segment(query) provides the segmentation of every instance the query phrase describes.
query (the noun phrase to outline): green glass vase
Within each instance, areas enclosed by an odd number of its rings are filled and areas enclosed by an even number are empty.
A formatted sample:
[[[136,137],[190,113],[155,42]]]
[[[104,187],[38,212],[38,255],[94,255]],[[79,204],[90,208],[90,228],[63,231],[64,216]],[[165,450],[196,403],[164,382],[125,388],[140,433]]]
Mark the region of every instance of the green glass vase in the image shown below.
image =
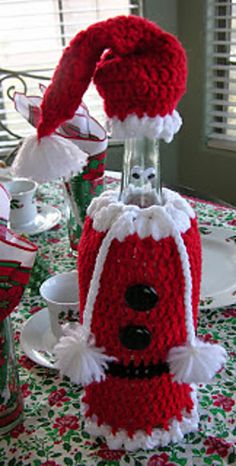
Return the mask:
[[[10,317],[6,317],[3,321],[0,322],[0,435],[6,434],[13,429],[23,421],[23,404],[20,387],[17,367],[12,329]]]
[[[100,196],[104,188],[104,172],[106,153],[99,154],[89,157],[86,167],[82,173],[75,175],[67,180],[64,181],[66,208],[66,218],[70,245],[71,251],[77,251],[78,244],[82,231],[87,208],[94,197]]]

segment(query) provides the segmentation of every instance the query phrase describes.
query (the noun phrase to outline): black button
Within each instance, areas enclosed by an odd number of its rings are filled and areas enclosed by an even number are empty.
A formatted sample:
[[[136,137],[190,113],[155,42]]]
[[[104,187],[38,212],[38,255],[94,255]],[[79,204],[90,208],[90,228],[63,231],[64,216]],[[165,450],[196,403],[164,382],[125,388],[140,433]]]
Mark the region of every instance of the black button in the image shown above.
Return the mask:
[[[137,311],[147,311],[154,307],[156,304],[158,300],[158,296],[154,288],[147,285],[141,284],[137,284],[132,286],[128,287],[125,293],[125,300],[127,305],[133,309]]]
[[[147,328],[142,326],[128,326],[120,330],[120,332],[119,337],[122,344],[124,346],[129,349],[137,350],[141,350],[146,348],[150,343],[151,339],[151,334]]]

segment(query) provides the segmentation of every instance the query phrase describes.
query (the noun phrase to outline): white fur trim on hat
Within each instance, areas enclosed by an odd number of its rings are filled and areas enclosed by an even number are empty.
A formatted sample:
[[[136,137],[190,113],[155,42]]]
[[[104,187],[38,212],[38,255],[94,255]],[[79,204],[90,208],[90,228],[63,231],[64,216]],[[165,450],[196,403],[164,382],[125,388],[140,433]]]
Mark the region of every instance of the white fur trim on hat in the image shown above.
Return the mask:
[[[163,139],[166,143],[170,143],[173,139],[174,135],[178,132],[182,124],[182,120],[178,112],[175,109],[172,114],[168,114],[163,117],[158,115],[152,118],[146,115],[141,118],[139,118],[136,114],[132,114],[126,117],[124,121],[120,121],[116,116],[108,121],[108,127],[110,130],[114,139],[120,139],[136,137],[141,137],[145,136],[151,138]]]
[[[104,437],[109,448],[114,450],[124,448],[129,451],[134,451],[138,449],[152,449],[158,447],[163,447],[167,445],[171,442],[180,442],[186,434],[197,430],[199,419],[197,411],[197,395],[195,386],[192,386],[191,396],[193,403],[193,408],[191,413],[183,412],[183,416],[182,421],[178,422],[175,418],[170,422],[168,431],[160,428],[155,428],[150,435],[141,430],[136,431],[132,438],[128,435],[127,431],[123,429],[118,431],[116,434],[112,434],[111,427],[105,424],[98,425],[95,414],[92,418],[85,417],[85,430],[93,436],[100,436]],[[86,405],[82,403],[82,409],[84,415],[86,412]]]

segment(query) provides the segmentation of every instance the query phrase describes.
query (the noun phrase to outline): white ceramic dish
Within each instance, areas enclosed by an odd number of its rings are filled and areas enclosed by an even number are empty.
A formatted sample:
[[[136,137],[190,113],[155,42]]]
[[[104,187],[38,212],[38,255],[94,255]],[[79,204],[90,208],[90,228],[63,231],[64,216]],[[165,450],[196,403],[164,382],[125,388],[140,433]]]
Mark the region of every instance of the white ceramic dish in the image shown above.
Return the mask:
[[[22,330],[20,338],[20,342],[23,349],[25,353],[31,360],[40,365],[49,368],[53,369],[54,367],[53,348],[56,343],[56,339],[53,335],[50,329],[49,313],[47,308],[43,308],[27,320]]]
[[[61,211],[55,207],[39,203],[37,203],[37,213],[34,220],[31,222],[14,229],[17,233],[24,233],[30,235],[36,235],[48,230],[49,230],[58,224],[61,218]]]
[[[200,225],[202,243],[203,261],[202,283],[201,290],[201,297],[200,308],[213,308],[231,305],[236,302],[236,232],[232,230],[221,227],[215,227]]]

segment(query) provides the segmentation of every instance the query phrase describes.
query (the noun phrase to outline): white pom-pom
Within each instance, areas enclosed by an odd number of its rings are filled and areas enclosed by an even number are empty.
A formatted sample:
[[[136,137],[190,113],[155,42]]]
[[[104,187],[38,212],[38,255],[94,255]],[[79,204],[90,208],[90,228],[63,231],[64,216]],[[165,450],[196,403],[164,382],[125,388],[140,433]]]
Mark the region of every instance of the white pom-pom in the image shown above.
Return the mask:
[[[85,165],[87,160],[88,155],[81,151],[77,146],[67,139],[55,135],[44,137],[39,141],[35,135],[26,138],[15,159],[12,166],[12,172],[15,176],[31,178],[39,182],[45,182],[62,177],[69,177],[74,173],[80,173]]]
[[[212,344],[196,339],[194,346],[190,346],[190,345],[175,347],[170,350],[168,354],[167,361],[169,363],[170,371],[173,375],[173,380],[182,383],[195,384],[208,382],[213,378],[217,371],[219,371],[225,362],[227,355],[225,349],[221,346],[217,344]]]
[[[55,355],[56,359],[55,367],[60,370],[60,373],[69,377],[72,382],[85,386],[95,381],[98,382],[105,379],[105,370],[107,369],[109,361],[113,361],[116,359],[103,353],[103,348],[99,348],[95,346],[93,337],[88,340],[82,326],[78,324],[76,327],[70,328],[68,327],[65,332],[65,336],[62,336],[59,341],[55,346],[53,351]]]

